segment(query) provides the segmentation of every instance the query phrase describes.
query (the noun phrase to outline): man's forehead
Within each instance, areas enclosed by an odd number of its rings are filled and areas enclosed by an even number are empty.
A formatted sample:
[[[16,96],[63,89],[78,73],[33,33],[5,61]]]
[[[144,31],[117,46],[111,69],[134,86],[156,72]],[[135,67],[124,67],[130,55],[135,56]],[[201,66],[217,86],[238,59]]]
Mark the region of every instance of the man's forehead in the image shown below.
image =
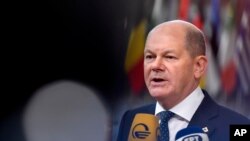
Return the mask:
[[[181,20],[174,20],[172,21],[168,21],[160,24],[154,28],[153,28],[149,34],[152,34],[162,32],[175,31],[179,30],[182,31],[186,31],[187,29],[198,30],[200,29],[198,28],[194,25],[188,22]]]

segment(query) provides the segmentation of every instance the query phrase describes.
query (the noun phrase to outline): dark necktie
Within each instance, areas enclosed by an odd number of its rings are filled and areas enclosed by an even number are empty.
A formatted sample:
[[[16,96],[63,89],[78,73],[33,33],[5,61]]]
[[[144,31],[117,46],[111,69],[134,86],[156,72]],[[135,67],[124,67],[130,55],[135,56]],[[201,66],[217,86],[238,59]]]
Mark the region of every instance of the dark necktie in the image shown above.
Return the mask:
[[[161,120],[160,125],[160,136],[159,140],[160,139],[159,141],[169,141],[169,133],[168,124],[168,120],[175,114],[170,111],[163,111],[157,114],[157,115],[160,119]]]

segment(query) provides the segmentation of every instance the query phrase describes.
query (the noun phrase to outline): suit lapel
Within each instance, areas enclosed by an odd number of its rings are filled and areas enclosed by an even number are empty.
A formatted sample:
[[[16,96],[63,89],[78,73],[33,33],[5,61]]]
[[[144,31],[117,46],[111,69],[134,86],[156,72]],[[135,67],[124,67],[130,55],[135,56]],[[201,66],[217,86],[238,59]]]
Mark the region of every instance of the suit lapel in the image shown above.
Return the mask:
[[[212,136],[213,132],[216,130],[214,124],[210,121],[214,118],[219,115],[218,112],[218,106],[210,97],[207,92],[203,90],[203,92],[205,96],[201,104],[195,113],[190,122],[188,126],[200,126],[203,130],[205,132],[209,135],[207,136]]]

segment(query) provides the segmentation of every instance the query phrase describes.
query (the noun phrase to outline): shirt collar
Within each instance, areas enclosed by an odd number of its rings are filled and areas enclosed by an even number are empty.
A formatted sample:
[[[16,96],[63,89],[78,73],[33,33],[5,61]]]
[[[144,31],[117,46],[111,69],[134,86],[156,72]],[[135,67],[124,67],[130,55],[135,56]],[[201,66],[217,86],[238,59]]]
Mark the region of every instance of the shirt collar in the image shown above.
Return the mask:
[[[169,110],[182,118],[183,118],[189,122],[201,103],[204,97],[204,95],[200,87],[197,87],[194,91],[183,100],[175,106],[170,109]],[[155,115],[156,115],[160,112],[165,110],[159,103],[158,101],[156,104]]]

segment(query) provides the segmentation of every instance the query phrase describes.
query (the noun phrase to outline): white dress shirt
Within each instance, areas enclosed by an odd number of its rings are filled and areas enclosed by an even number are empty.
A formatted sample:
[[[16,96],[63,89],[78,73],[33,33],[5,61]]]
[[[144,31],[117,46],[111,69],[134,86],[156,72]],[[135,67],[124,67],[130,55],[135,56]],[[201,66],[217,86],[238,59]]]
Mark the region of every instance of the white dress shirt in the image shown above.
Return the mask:
[[[175,137],[177,132],[182,129],[187,127],[187,126],[195,112],[198,108],[202,101],[204,97],[204,95],[200,87],[197,87],[195,90],[182,101],[172,108],[168,110],[172,111],[171,112],[175,113],[175,116],[170,119],[168,123],[169,127],[170,140],[168,141],[175,141]],[[158,102],[156,104],[155,115],[162,111],[166,111],[165,110]]]

